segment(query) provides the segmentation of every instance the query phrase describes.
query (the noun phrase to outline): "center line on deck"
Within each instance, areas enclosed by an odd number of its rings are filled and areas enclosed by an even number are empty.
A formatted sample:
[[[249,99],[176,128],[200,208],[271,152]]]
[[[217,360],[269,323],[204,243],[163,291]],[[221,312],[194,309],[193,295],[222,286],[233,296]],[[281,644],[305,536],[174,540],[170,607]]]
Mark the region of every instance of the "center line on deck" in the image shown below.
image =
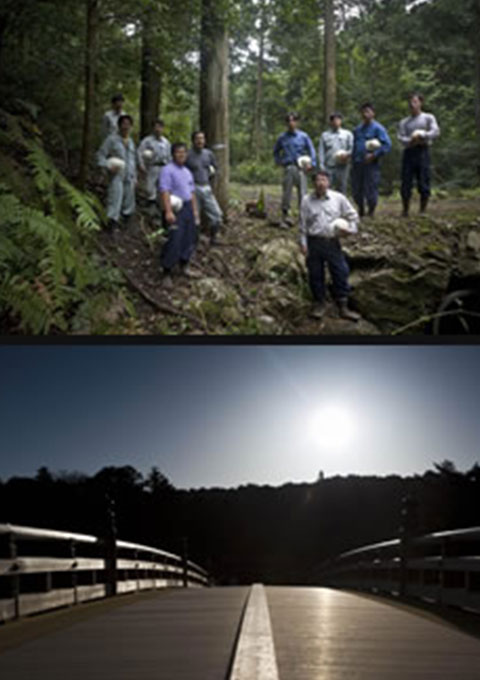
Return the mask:
[[[230,680],[279,680],[271,623],[264,586],[260,584],[253,584],[250,594],[237,644]]]

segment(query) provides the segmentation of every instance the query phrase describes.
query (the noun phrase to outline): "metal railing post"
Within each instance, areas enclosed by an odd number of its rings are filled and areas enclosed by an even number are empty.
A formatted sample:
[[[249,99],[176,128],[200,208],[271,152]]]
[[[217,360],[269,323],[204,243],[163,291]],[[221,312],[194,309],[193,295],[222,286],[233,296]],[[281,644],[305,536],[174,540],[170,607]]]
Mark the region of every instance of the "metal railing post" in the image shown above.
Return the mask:
[[[18,572],[18,566],[15,564],[12,565],[11,584],[11,591],[14,607],[14,618],[19,620],[20,616],[20,576]],[[17,559],[18,553],[17,543],[14,534],[11,532],[8,536],[8,550],[10,559],[13,561]]]
[[[188,537],[183,537],[182,563],[183,571],[183,587],[188,589]]]
[[[106,597],[114,597],[117,593],[117,551],[116,540],[114,536],[108,536],[104,542],[105,555],[104,553],[106,580]]]
[[[439,583],[440,587],[439,598],[439,605],[443,607],[444,601],[445,575],[445,560],[447,553],[447,539],[444,537],[442,537],[441,542],[441,548],[439,570]]]
[[[105,553],[106,593],[106,597],[114,597],[117,593],[117,565],[116,520],[115,501],[107,492],[106,496],[108,524],[108,533],[105,542]]]
[[[73,591],[74,606],[78,604],[78,572],[76,571],[77,567],[76,554],[76,548],[75,541],[71,539],[70,544],[70,553],[72,560],[72,576],[71,580]]]

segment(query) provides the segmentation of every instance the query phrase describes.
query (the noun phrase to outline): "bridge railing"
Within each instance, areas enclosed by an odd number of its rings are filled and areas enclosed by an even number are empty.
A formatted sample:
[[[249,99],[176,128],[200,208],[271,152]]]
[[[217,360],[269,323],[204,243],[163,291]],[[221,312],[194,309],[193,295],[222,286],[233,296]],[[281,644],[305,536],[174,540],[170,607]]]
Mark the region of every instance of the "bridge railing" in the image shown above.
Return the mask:
[[[320,576],[322,584],[334,587],[359,589],[381,594],[418,598],[431,603],[456,606],[480,613],[480,527],[440,532],[420,536],[393,540],[365,546],[346,552],[322,565]]]
[[[4,524],[0,524],[0,622],[64,606],[74,605],[86,601],[129,592],[169,587],[199,587],[208,585],[209,579],[207,572],[196,564],[177,555],[150,546],[111,539],[103,539],[89,535]]]

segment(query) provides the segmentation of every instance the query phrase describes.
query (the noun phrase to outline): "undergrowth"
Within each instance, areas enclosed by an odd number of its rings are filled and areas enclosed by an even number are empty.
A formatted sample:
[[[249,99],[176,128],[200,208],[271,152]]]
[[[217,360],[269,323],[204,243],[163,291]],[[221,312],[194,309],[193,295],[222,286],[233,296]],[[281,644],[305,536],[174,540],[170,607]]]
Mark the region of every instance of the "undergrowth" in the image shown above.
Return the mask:
[[[39,142],[24,139],[22,146],[23,156],[29,172],[35,188],[35,200],[28,202],[17,196],[5,182],[0,183],[0,309],[2,313],[2,323],[9,333],[39,334],[58,333],[100,333],[113,332],[121,316],[133,315],[133,309],[123,289],[123,279],[117,270],[104,264],[95,249],[95,234],[100,230],[103,217],[102,208],[96,197],[75,188],[56,167]],[[117,310],[117,314],[111,314],[112,306]]]

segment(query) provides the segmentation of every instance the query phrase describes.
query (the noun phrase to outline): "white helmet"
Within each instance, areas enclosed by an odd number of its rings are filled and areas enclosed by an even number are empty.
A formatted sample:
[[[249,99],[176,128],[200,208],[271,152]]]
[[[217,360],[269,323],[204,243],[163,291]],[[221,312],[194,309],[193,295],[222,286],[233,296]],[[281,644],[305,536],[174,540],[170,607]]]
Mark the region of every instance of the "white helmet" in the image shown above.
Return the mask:
[[[332,221],[333,222],[329,225],[333,231],[347,232],[351,231],[349,223],[346,219],[339,217]]]
[[[418,129],[414,131],[411,136],[412,139],[419,138],[425,138],[426,136],[426,130],[420,129]]]
[[[348,159],[349,155],[350,155],[348,151],[341,149],[335,153],[335,161],[338,163],[342,163]]]
[[[381,142],[376,138],[375,138],[368,140],[366,143],[366,147],[367,151],[372,152],[380,148],[381,146]]]
[[[311,167],[312,161],[311,157],[307,155],[302,155],[304,156],[300,156],[297,160],[298,167],[303,170],[308,169],[306,168]]]
[[[124,160],[120,158],[116,157],[111,157],[107,159],[107,168],[112,171],[113,170],[122,170],[124,169],[126,164]]]
[[[171,194],[170,199],[170,201],[171,207],[174,212],[178,212],[182,209],[183,205],[183,201],[180,197],[173,194]]]
[[[153,158],[154,154],[153,150],[148,148],[143,151],[142,155],[145,160],[150,160]]]

